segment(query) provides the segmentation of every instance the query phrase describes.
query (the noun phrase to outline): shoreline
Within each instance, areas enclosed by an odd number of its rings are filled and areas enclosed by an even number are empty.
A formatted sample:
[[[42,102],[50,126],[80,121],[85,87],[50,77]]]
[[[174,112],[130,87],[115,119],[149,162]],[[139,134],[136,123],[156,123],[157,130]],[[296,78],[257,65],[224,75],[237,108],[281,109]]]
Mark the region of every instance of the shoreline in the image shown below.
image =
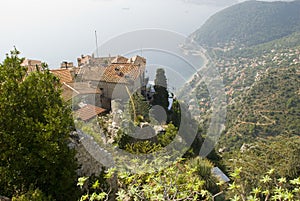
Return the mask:
[[[208,50],[204,49],[201,45],[200,48],[200,50],[195,51],[198,53],[193,55],[197,55],[201,57],[203,61],[203,62],[199,68],[198,67],[197,72],[190,76],[192,77],[188,78],[186,82],[184,83],[187,84],[191,82],[195,79],[195,76],[199,77],[197,76],[200,74],[198,74],[201,69],[207,67],[207,66],[209,62],[209,60],[206,54],[207,54],[206,51]]]

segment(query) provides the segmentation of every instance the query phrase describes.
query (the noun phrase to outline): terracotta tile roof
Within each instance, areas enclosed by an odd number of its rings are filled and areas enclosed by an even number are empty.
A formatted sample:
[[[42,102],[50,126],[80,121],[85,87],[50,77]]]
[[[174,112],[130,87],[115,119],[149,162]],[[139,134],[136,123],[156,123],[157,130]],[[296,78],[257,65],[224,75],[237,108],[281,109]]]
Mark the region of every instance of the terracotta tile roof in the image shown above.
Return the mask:
[[[84,121],[90,120],[92,118],[102,113],[106,112],[106,110],[102,108],[91,105],[87,104],[89,105],[87,105],[80,109],[75,112],[75,116],[80,119]]]
[[[102,79],[103,81],[113,83],[128,83],[129,80],[137,80],[140,75],[142,70],[139,66],[131,64],[113,64],[106,68],[103,74]]]
[[[59,78],[61,83],[69,83],[73,82],[73,78],[69,69],[58,69],[56,70],[51,70],[49,71],[55,75],[55,76]]]
[[[101,91],[97,88],[92,88],[88,82],[77,82],[75,83],[63,83],[62,90],[62,96],[65,101],[69,101],[70,100],[76,96],[78,95],[91,94],[101,94]]]
[[[121,83],[125,84],[129,83],[130,80],[136,81],[139,77],[145,70],[145,66],[140,66],[129,63],[125,63],[127,64],[111,64],[110,66],[106,67],[105,67],[83,68],[81,72],[83,76],[83,80],[90,80],[107,82],[112,83]]]

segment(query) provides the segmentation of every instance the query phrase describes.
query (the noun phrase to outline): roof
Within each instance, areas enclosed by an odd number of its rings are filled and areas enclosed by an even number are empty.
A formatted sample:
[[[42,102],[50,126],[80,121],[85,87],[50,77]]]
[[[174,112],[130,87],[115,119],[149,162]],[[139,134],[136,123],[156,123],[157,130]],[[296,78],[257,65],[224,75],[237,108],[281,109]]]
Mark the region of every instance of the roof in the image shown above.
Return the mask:
[[[80,109],[75,112],[75,116],[78,116],[76,117],[82,120],[85,121],[89,120],[98,115],[102,113],[106,112],[106,110],[102,108],[91,105],[87,104],[89,105],[87,105]]]
[[[131,80],[137,80],[144,69],[136,65],[130,64],[113,64],[111,65],[105,69],[104,73],[103,73],[101,81],[103,81],[113,83],[128,83],[130,79]]]
[[[136,81],[139,77],[145,70],[145,66],[143,66],[135,65],[130,63],[127,63],[123,64],[111,64],[110,66],[106,67],[102,67],[82,68],[80,74],[84,75],[82,77],[84,81],[90,80],[106,82],[113,83],[119,83],[128,84],[130,80]]]
[[[82,75],[82,80],[87,81],[97,81],[101,80],[102,75],[105,70],[105,67],[99,66],[97,67],[83,67],[79,70],[78,74],[81,75]]]
[[[57,69],[55,70],[51,70],[49,71],[55,75],[55,76],[59,78],[61,83],[69,83],[73,82],[73,78],[69,69]]]
[[[63,88],[62,95],[62,96],[65,101],[69,101],[70,100],[78,95],[93,94],[101,94],[101,91],[97,88],[93,88],[91,87],[89,82],[77,82],[75,83],[63,83],[62,90]]]

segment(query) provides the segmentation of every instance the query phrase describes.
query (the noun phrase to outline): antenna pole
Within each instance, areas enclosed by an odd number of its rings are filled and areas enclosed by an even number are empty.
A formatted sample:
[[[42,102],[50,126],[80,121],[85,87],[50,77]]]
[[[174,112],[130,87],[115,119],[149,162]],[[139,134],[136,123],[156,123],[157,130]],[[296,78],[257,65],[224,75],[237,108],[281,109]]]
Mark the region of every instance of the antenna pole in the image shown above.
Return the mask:
[[[95,33],[96,45],[96,49],[97,57],[99,58],[98,44],[98,41],[97,32],[95,29]]]

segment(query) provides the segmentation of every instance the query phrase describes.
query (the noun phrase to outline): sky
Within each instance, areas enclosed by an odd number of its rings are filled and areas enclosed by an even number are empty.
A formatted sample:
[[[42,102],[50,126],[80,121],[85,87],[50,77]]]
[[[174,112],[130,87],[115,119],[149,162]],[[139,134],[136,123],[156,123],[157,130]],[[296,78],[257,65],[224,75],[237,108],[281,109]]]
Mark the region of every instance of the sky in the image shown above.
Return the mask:
[[[37,59],[48,63],[50,68],[59,68],[61,61],[73,61],[76,65],[76,58],[83,54],[91,54],[96,49],[95,36],[95,30],[97,30],[98,42],[99,45],[115,37],[124,33],[142,29],[151,28],[163,29],[180,33],[187,36],[199,28],[210,16],[226,7],[239,2],[241,0],[42,0],[0,0],[0,7],[2,8],[0,14],[1,35],[0,40],[0,61],[2,62],[6,54],[15,46],[22,53],[21,56],[31,59]]]

